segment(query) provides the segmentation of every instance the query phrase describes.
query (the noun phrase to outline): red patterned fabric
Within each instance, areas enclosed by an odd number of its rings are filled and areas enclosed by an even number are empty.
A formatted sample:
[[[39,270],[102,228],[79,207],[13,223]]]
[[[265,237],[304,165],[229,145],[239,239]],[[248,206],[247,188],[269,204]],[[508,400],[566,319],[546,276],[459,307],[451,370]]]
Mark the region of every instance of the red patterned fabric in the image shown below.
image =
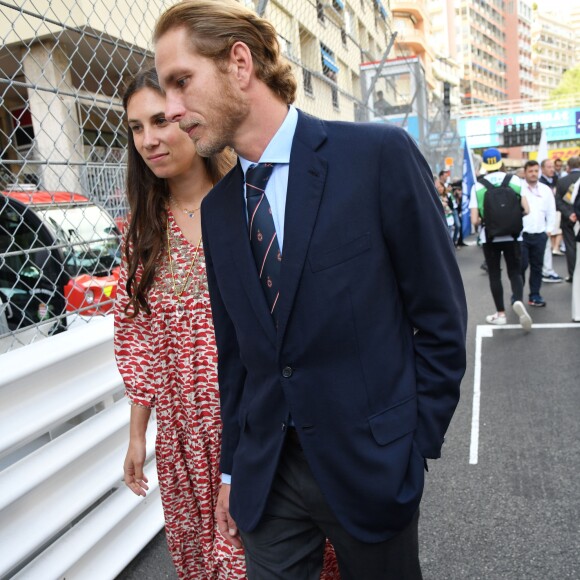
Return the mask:
[[[156,443],[156,459],[169,548],[179,578],[191,580],[244,579],[246,574],[243,552],[228,545],[218,531],[214,518],[214,510],[220,483],[219,460],[221,425],[219,413],[219,393],[217,379],[217,358],[203,252],[201,247],[187,288],[181,297],[186,311],[182,314],[178,311],[166,251],[159,259],[154,285],[149,294],[150,316],[141,311],[136,318],[130,319],[123,313],[128,300],[126,293],[126,269],[122,266],[115,310],[115,351],[118,367],[125,384],[127,396],[133,404],[155,407],[158,429]],[[169,211],[169,225],[172,242],[173,267],[178,282],[185,280],[196,249],[185,238]],[[339,578],[334,552],[329,544],[325,559],[325,570],[321,578],[332,580]]]

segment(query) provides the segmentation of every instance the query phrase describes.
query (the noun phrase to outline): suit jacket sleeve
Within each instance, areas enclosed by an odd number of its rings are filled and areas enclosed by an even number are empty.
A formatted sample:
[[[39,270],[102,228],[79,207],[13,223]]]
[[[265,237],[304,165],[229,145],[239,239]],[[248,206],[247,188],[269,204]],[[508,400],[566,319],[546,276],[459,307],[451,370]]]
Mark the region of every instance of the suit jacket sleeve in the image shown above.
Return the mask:
[[[580,218],[580,180],[579,178],[576,182],[572,193],[574,201],[573,204],[573,210],[577,217]]]
[[[233,467],[233,455],[238,445],[240,434],[240,427],[238,419],[238,410],[246,375],[246,370],[240,358],[235,328],[228,314],[220,294],[215,276],[211,254],[211,243],[206,224],[202,218],[202,233],[209,291],[218,353],[218,376],[220,391],[220,410],[222,421],[222,437],[220,463],[220,469],[222,473],[231,474]]]
[[[407,315],[415,331],[414,341],[418,410],[418,423],[415,440],[423,456],[429,458],[438,458],[447,428],[459,399],[459,390],[466,364],[465,342],[466,338],[467,310],[464,290],[453,247],[433,182],[432,174],[425,160],[410,137],[402,131],[388,133],[383,141],[381,156],[381,198],[383,231]]]
[[[565,177],[558,181],[556,189],[556,198],[555,196],[557,210],[561,212],[562,218],[564,220],[568,220],[573,212],[573,207],[571,204],[564,200],[564,197],[568,191],[570,181],[566,175]]]

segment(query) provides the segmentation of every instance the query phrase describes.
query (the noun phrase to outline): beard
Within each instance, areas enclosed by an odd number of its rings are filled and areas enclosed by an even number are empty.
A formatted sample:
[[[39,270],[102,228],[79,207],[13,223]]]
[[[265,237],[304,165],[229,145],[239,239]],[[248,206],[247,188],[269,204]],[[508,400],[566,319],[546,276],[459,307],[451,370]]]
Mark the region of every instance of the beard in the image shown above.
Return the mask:
[[[226,75],[216,72],[216,89],[211,99],[211,108],[206,116],[205,122],[200,122],[190,119],[185,119],[180,122],[180,128],[185,131],[196,125],[200,127],[204,133],[198,137],[192,136],[198,154],[202,157],[210,157],[219,153],[229,146],[233,146],[235,133],[249,113],[249,105],[241,92],[235,91]]]

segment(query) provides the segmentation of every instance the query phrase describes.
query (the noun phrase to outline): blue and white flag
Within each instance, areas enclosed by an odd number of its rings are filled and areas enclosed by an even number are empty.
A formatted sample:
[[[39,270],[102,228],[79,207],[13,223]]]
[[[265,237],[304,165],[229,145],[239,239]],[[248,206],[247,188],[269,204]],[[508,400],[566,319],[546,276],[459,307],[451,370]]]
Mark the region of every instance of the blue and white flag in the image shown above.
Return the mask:
[[[469,204],[471,192],[476,180],[471,153],[465,138],[464,145],[463,174],[462,179],[462,231],[464,239],[471,234],[471,224]]]

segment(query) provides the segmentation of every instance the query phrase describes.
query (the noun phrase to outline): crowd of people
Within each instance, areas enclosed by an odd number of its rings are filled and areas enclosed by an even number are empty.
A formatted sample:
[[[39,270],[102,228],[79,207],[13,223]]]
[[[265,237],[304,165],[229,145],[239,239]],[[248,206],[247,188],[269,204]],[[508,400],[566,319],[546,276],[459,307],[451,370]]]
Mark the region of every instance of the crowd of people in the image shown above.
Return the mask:
[[[504,257],[512,291],[510,302],[525,330],[530,330],[532,326],[531,319],[523,299],[523,289],[528,275],[529,280],[528,307],[546,307],[546,302],[541,294],[542,283],[573,283],[572,321],[580,321],[579,310],[580,306],[579,281],[574,282],[577,257],[577,245],[580,240],[576,203],[580,174],[580,157],[570,157],[565,166],[561,159],[528,160],[522,167],[510,173],[504,167],[500,151],[493,147],[483,152],[480,174],[470,196],[471,220],[477,234],[478,245],[482,245],[485,257],[482,267],[489,275],[492,295],[497,311],[486,317],[488,323],[498,325],[507,324],[503,296],[500,260]],[[499,188],[504,179],[520,202],[521,222],[517,235],[495,236],[492,241],[486,240],[484,212],[484,197],[487,192]],[[462,244],[461,229],[461,180],[449,184],[449,171],[442,171],[433,178],[442,204],[450,235],[457,247]],[[554,270],[553,256],[565,256],[567,274],[564,278]]]
[[[435,186],[441,202],[443,206],[444,213],[449,233],[455,247],[459,248],[466,245],[463,239],[463,231],[461,219],[462,213],[462,184],[461,180],[450,181],[450,170],[441,170],[438,175],[433,176]]]
[[[419,509],[428,459],[439,459],[444,436],[455,409],[466,364],[466,299],[454,250],[464,245],[461,223],[461,184],[444,171],[434,177],[411,138],[401,129],[384,124],[336,123],[310,117],[293,106],[297,85],[288,63],[282,58],[274,26],[235,0],[186,0],[164,11],[154,28],[155,68],[138,73],[128,85],[123,100],[129,136],[127,186],[130,213],[124,232],[123,258],[115,314],[115,354],[131,406],[129,443],[124,464],[124,482],[138,496],[148,495],[146,432],[154,408],[157,427],[155,453],[169,549],[180,579],[421,579],[418,538]],[[552,185],[566,207],[560,210],[570,280],[573,275],[570,229],[579,199],[563,191],[573,180],[534,162],[525,165],[523,180],[504,174],[498,150],[484,152],[485,179],[472,191],[471,214],[483,244],[496,313],[487,318],[492,325],[506,323],[499,264],[503,254],[508,267],[514,310],[526,331],[533,325],[523,301],[523,275],[530,265],[530,306],[546,306],[539,289],[542,280],[559,281],[544,256],[561,250],[545,240],[556,234]],[[488,190],[500,184],[517,196],[518,212],[527,214],[523,230],[505,240],[493,230]],[[569,160],[570,176],[580,167]],[[413,220],[421,214],[419,231]]]

